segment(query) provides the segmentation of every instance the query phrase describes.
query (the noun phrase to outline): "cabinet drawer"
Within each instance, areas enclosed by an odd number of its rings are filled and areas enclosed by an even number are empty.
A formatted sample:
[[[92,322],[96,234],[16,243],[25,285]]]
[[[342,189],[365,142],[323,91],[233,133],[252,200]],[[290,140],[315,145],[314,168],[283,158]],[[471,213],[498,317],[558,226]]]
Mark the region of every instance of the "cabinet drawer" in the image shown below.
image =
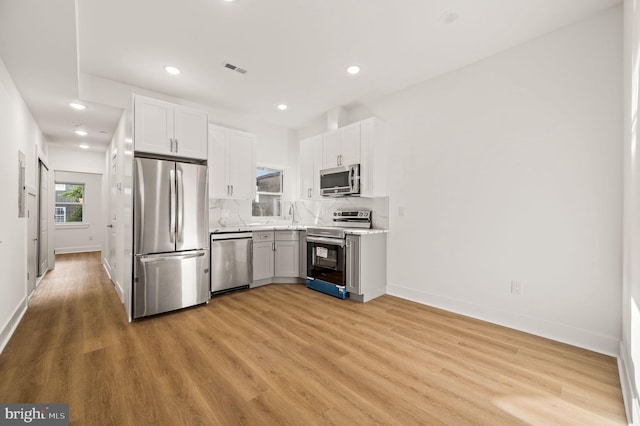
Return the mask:
[[[299,238],[298,231],[275,231],[275,240],[278,241],[298,241]]]
[[[272,231],[260,231],[258,232],[254,231],[253,234],[253,240],[257,242],[270,242],[274,241],[274,232]]]

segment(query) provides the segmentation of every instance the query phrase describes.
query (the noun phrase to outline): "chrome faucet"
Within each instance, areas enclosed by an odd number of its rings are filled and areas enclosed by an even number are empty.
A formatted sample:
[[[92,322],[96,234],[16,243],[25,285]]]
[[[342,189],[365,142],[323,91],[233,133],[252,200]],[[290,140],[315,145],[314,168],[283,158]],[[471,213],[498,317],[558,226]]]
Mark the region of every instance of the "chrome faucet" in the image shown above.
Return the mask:
[[[291,225],[293,225],[296,223],[295,216],[296,208],[295,210],[295,205],[293,202],[290,206],[288,214],[291,216]]]

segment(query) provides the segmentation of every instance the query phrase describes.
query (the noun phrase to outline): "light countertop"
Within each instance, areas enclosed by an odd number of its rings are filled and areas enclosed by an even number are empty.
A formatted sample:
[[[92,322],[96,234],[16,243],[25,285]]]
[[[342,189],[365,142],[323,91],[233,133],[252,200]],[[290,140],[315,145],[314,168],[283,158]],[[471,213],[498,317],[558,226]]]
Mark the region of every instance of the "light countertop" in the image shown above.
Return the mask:
[[[259,231],[268,231],[291,230],[303,231],[310,227],[320,227],[316,225],[305,225],[295,224],[293,225],[261,225],[241,226],[215,227],[210,229],[210,233],[240,232]],[[373,229],[351,228],[344,228],[346,234],[357,235],[364,235],[390,232],[386,229]]]

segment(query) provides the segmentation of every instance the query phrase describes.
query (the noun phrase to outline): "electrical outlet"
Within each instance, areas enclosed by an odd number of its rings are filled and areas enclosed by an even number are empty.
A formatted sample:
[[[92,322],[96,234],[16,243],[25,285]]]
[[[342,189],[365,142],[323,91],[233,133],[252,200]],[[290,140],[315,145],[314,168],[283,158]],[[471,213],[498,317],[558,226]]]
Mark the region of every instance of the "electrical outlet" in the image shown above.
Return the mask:
[[[522,295],[522,293],[523,287],[521,282],[519,281],[512,280],[511,283],[511,294],[514,295],[518,296]]]

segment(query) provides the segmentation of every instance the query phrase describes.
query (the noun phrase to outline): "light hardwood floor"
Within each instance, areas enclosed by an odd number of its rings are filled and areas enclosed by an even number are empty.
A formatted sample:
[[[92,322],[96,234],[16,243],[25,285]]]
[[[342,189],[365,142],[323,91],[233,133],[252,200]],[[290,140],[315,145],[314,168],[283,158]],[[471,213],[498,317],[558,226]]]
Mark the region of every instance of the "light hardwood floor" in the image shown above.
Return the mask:
[[[517,424],[572,424],[581,425],[626,424],[616,359],[386,295],[365,304],[339,300],[296,285],[272,285],[215,298],[207,305],[130,324],[112,286],[100,264],[99,253],[57,255],[56,269],[48,274],[39,287],[24,318],[0,358],[0,402],[70,403],[71,425],[219,425],[412,424],[490,425]]]

